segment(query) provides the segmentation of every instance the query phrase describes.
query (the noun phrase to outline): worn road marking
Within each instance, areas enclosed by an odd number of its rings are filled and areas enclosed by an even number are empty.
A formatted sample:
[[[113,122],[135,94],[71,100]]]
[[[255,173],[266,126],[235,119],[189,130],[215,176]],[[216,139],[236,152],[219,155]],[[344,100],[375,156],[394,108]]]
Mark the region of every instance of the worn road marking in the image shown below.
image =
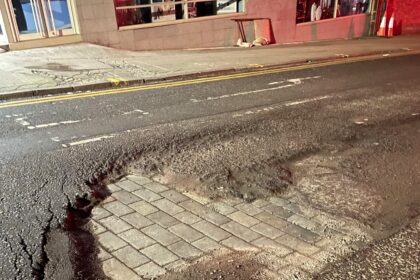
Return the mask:
[[[275,85],[287,82],[285,81],[280,81],[276,82],[272,82],[267,85]]]
[[[136,86],[117,89],[112,89],[87,93],[88,92],[80,93],[76,93],[72,95],[61,95],[45,97],[41,98],[25,99],[0,103],[0,109],[4,108],[33,105],[36,104],[49,103],[57,101],[70,100],[99,96],[131,93],[137,91],[175,87],[197,84],[214,82],[258,76],[269,74],[281,73],[316,68],[353,63],[367,61],[371,61],[385,59],[387,59],[381,56],[367,57],[348,58],[344,60],[330,61],[300,65],[296,66],[284,67],[265,69],[242,73],[211,77],[200,78],[189,80],[170,82],[155,84]],[[415,54],[415,51],[407,54],[398,54],[392,55],[395,57]]]
[[[25,120],[28,118],[24,117],[20,117],[22,118],[18,118],[14,120],[21,125],[26,127],[30,125],[31,124],[27,121]]]
[[[218,100],[228,98],[247,95],[264,92],[271,91],[273,91],[281,89],[293,87],[299,85],[301,85],[303,80],[318,79],[321,77],[319,76],[313,76],[315,77],[311,77],[299,78],[289,79],[285,81],[277,82],[278,83],[288,83],[290,84],[282,85],[277,87],[267,88],[250,91],[235,93],[212,97],[208,97],[204,99],[190,99],[193,103],[197,103],[201,102]]]
[[[55,126],[71,124],[78,123],[84,120],[68,120],[70,121],[65,121],[50,123],[43,124],[32,126],[28,126],[28,129],[32,129],[30,130],[37,129],[52,127],[56,127]]]
[[[137,113],[144,115],[148,115],[150,113],[139,109],[137,109],[132,111],[127,112],[123,112],[122,115],[129,115]]]
[[[249,115],[258,114],[263,112],[267,112],[271,111],[285,107],[295,106],[298,105],[309,103],[333,98],[333,96],[330,96],[326,95],[328,96],[323,96],[319,97],[304,99],[296,101],[290,102],[286,102],[278,105],[270,106],[255,110],[247,110],[246,112],[242,113],[236,113],[232,115],[233,118],[237,118],[242,117]]]
[[[112,135],[106,135],[93,138],[86,139],[74,142],[73,142],[66,144],[62,144],[62,146],[66,148],[67,147],[75,146],[80,145],[86,144],[88,143],[100,141],[106,139],[114,138],[116,135],[114,134],[110,134]]]

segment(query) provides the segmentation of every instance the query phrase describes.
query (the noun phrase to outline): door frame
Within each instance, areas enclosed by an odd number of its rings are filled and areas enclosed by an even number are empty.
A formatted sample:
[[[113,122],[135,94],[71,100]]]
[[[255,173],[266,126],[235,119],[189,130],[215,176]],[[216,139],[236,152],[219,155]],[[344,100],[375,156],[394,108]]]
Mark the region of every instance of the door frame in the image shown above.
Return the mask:
[[[12,0],[4,0],[8,11],[9,17],[9,22],[11,26],[12,31],[15,42],[25,41],[39,39],[45,39],[65,36],[68,35],[76,35],[78,30],[76,23],[75,9],[74,8],[73,0],[67,0],[67,5],[69,12],[70,17],[71,29],[65,29],[61,32],[57,32],[55,28],[50,26],[48,17],[52,17],[52,13],[46,5],[49,4],[49,0],[32,0],[36,6],[34,10],[35,14],[34,16],[36,22],[39,26],[37,31],[32,33],[24,34],[20,34],[17,23],[16,18],[12,12],[13,8]]]

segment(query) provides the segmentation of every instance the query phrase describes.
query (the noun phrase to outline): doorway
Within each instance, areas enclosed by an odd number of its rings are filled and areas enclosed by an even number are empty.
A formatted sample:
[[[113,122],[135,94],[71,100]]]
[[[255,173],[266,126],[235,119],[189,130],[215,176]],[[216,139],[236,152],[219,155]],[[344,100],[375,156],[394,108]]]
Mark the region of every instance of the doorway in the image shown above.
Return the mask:
[[[15,34],[19,41],[56,37],[75,34],[75,27],[71,2],[70,0],[9,0],[9,5],[12,16],[12,22]]]

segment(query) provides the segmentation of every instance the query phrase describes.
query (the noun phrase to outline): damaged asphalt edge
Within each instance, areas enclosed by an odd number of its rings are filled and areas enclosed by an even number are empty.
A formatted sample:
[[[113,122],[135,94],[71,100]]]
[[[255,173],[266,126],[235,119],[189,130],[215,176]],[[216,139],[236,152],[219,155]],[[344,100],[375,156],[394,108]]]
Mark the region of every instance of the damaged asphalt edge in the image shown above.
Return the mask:
[[[229,68],[228,69],[207,71],[169,76],[157,78],[124,80],[117,82],[102,82],[80,85],[48,88],[23,91],[19,91],[0,93],[0,101],[18,98],[22,98],[61,94],[109,89],[112,88],[121,88],[130,86],[152,84],[162,82],[175,81],[179,81],[220,75],[224,75],[236,73],[244,73],[254,71],[258,69],[269,69],[281,67],[286,68],[296,66],[309,65],[312,63],[324,63],[338,61],[342,60],[352,62],[352,59],[377,59],[387,57],[386,55],[402,56],[407,55],[420,54],[420,49],[416,50],[410,50],[402,49],[400,50],[385,51],[365,53],[359,55],[326,57],[321,59],[298,61],[291,63],[266,65],[259,67]]]
[[[90,220],[92,210],[100,203],[107,198],[111,194],[106,185],[116,181],[126,175],[126,166],[136,158],[124,154],[119,158],[113,161],[109,160],[100,171],[97,171],[90,179],[86,181],[86,185],[90,188],[90,192],[76,197],[72,203],[69,202],[66,208],[66,216],[63,223],[62,228],[68,236],[71,250],[70,259],[74,275],[73,279],[107,279],[103,272],[98,259],[98,248],[96,243],[96,239],[86,225]]]

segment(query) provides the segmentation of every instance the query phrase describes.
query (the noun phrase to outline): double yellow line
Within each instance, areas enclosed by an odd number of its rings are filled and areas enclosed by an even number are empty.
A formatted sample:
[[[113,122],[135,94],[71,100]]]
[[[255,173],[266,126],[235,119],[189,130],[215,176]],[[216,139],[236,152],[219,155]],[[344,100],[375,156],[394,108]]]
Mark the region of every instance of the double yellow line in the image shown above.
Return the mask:
[[[196,84],[215,82],[227,80],[244,78],[269,74],[279,73],[314,68],[357,62],[361,61],[372,60],[372,58],[353,58],[355,59],[350,59],[324,62],[287,67],[268,69],[241,73],[210,77],[200,78],[181,81],[167,82],[155,84],[135,86],[123,88],[115,88],[107,90],[61,95],[53,96],[49,97],[35,98],[13,101],[0,103],[0,108],[7,108],[54,102],[71,100],[84,98],[118,94],[131,93],[131,92],[177,87]]]

